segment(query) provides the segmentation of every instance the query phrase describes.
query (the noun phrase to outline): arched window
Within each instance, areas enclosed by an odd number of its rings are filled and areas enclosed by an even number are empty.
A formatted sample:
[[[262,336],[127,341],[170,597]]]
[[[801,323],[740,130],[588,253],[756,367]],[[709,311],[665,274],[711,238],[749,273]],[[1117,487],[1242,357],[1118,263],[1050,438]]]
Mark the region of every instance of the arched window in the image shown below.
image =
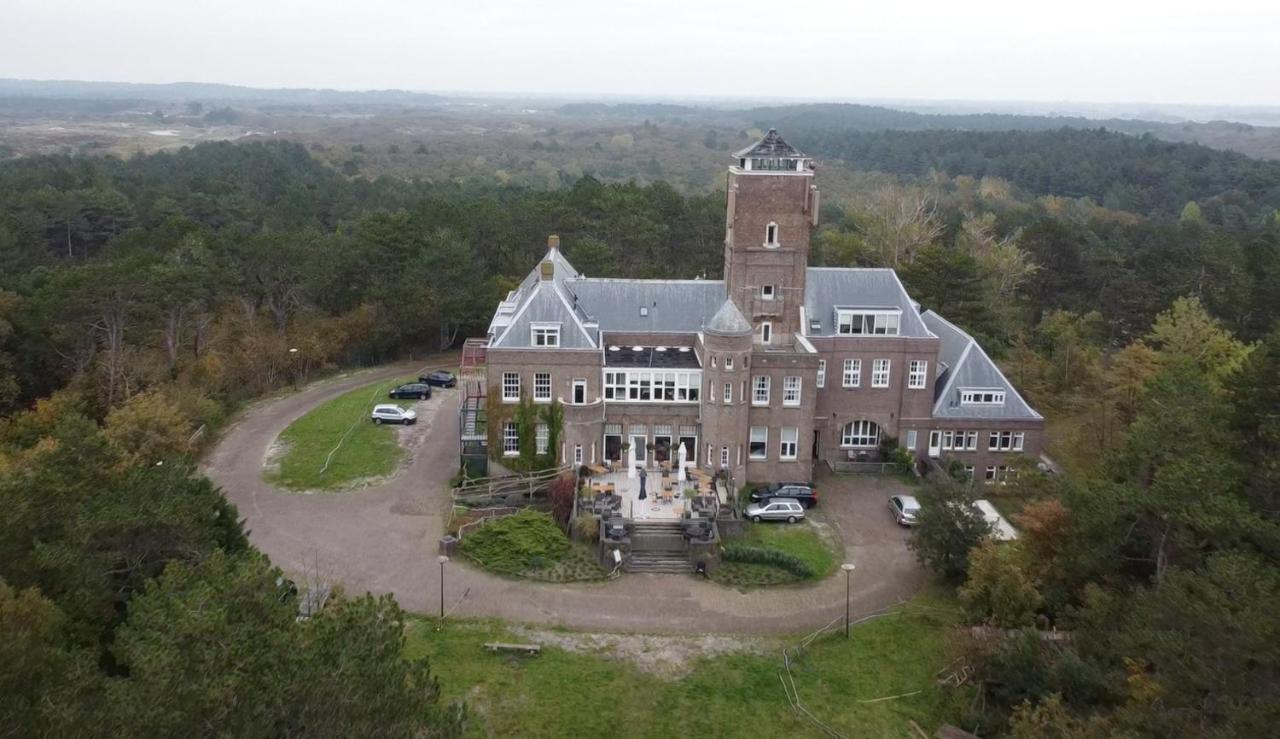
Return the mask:
[[[766,227],[765,246],[775,247],[779,245],[778,236],[778,225],[774,222],[770,222]]]
[[[876,423],[866,420],[851,421],[843,427],[841,439],[841,447],[850,447],[873,448],[878,446],[880,441],[880,429]]]

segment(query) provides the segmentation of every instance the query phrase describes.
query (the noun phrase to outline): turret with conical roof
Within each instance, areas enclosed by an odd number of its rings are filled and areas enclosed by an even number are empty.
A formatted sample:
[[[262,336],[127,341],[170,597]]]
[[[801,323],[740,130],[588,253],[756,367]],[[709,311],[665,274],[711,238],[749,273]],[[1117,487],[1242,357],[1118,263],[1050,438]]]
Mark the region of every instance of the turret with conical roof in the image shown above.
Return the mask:
[[[752,333],[753,327],[732,300],[726,299],[704,328],[704,333],[720,336],[737,336],[748,335]]]

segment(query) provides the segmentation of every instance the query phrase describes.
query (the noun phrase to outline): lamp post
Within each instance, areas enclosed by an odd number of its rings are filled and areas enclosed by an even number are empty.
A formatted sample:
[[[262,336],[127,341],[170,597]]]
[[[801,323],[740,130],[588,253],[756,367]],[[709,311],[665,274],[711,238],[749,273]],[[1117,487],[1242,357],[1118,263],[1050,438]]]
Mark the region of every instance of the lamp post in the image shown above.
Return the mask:
[[[444,566],[451,559],[446,555],[439,555],[438,560],[440,571],[440,621],[443,622],[445,611],[444,584]]]
[[[846,603],[844,623],[845,637],[849,639],[850,619],[850,584],[851,574],[855,568],[854,563],[845,563],[840,566],[846,576]]]

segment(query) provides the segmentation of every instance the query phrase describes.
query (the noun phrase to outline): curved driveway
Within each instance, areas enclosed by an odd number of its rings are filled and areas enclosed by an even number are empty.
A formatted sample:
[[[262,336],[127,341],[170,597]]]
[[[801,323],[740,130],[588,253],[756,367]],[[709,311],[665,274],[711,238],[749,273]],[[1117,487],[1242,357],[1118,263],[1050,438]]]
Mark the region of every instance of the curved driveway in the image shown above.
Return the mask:
[[[349,390],[387,378],[411,374],[419,365],[399,364],[322,381],[289,396],[263,401],[245,411],[209,454],[204,467],[246,519],[252,542],[277,564],[300,580],[315,576],[344,586],[347,592],[391,593],[406,610],[432,614],[439,610],[440,572],[435,545],[444,531],[449,479],[457,467],[457,390],[439,392],[419,407],[419,423],[429,425],[406,467],[383,484],[344,493],[302,494],[280,490],[261,479],[266,452],[281,431],[311,408]],[[592,630],[662,633],[794,633],[827,623],[843,614],[846,585],[839,573],[813,585],[741,592],[683,575],[626,575],[609,582],[559,585],[499,579],[456,560],[445,566],[445,601],[455,614]],[[911,596],[925,579],[905,545],[905,533],[891,522],[884,506],[894,482],[883,478],[823,478],[822,510],[844,539],[846,560],[858,563],[852,581],[853,613],[868,613]]]

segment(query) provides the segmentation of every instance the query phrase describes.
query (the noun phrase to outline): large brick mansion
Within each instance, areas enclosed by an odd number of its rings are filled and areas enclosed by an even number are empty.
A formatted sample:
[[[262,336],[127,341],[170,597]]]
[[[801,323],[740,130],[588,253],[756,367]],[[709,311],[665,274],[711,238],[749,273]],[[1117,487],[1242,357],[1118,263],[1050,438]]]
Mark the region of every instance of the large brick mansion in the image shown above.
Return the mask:
[[[809,480],[814,464],[878,459],[883,440],[892,438],[915,456],[960,460],[979,482],[1001,480],[1016,453],[1039,453],[1043,422],[970,335],[934,312],[919,310],[892,269],[809,268],[810,232],[817,220],[818,194],[811,160],[771,130],[761,141],[735,154],[728,171],[724,280],[652,280],[591,278],[576,272],[552,236],[545,259],[497,307],[488,331],[487,385],[501,403],[561,401],[565,412],[558,456],[567,464],[678,459],[677,448],[684,445],[687,464],[730,472],[736,481]],[[516,454],[519,443],[515,422],[493,418],[492,455]],[[546,429],[538,428],[538,447],[545,447]]]

